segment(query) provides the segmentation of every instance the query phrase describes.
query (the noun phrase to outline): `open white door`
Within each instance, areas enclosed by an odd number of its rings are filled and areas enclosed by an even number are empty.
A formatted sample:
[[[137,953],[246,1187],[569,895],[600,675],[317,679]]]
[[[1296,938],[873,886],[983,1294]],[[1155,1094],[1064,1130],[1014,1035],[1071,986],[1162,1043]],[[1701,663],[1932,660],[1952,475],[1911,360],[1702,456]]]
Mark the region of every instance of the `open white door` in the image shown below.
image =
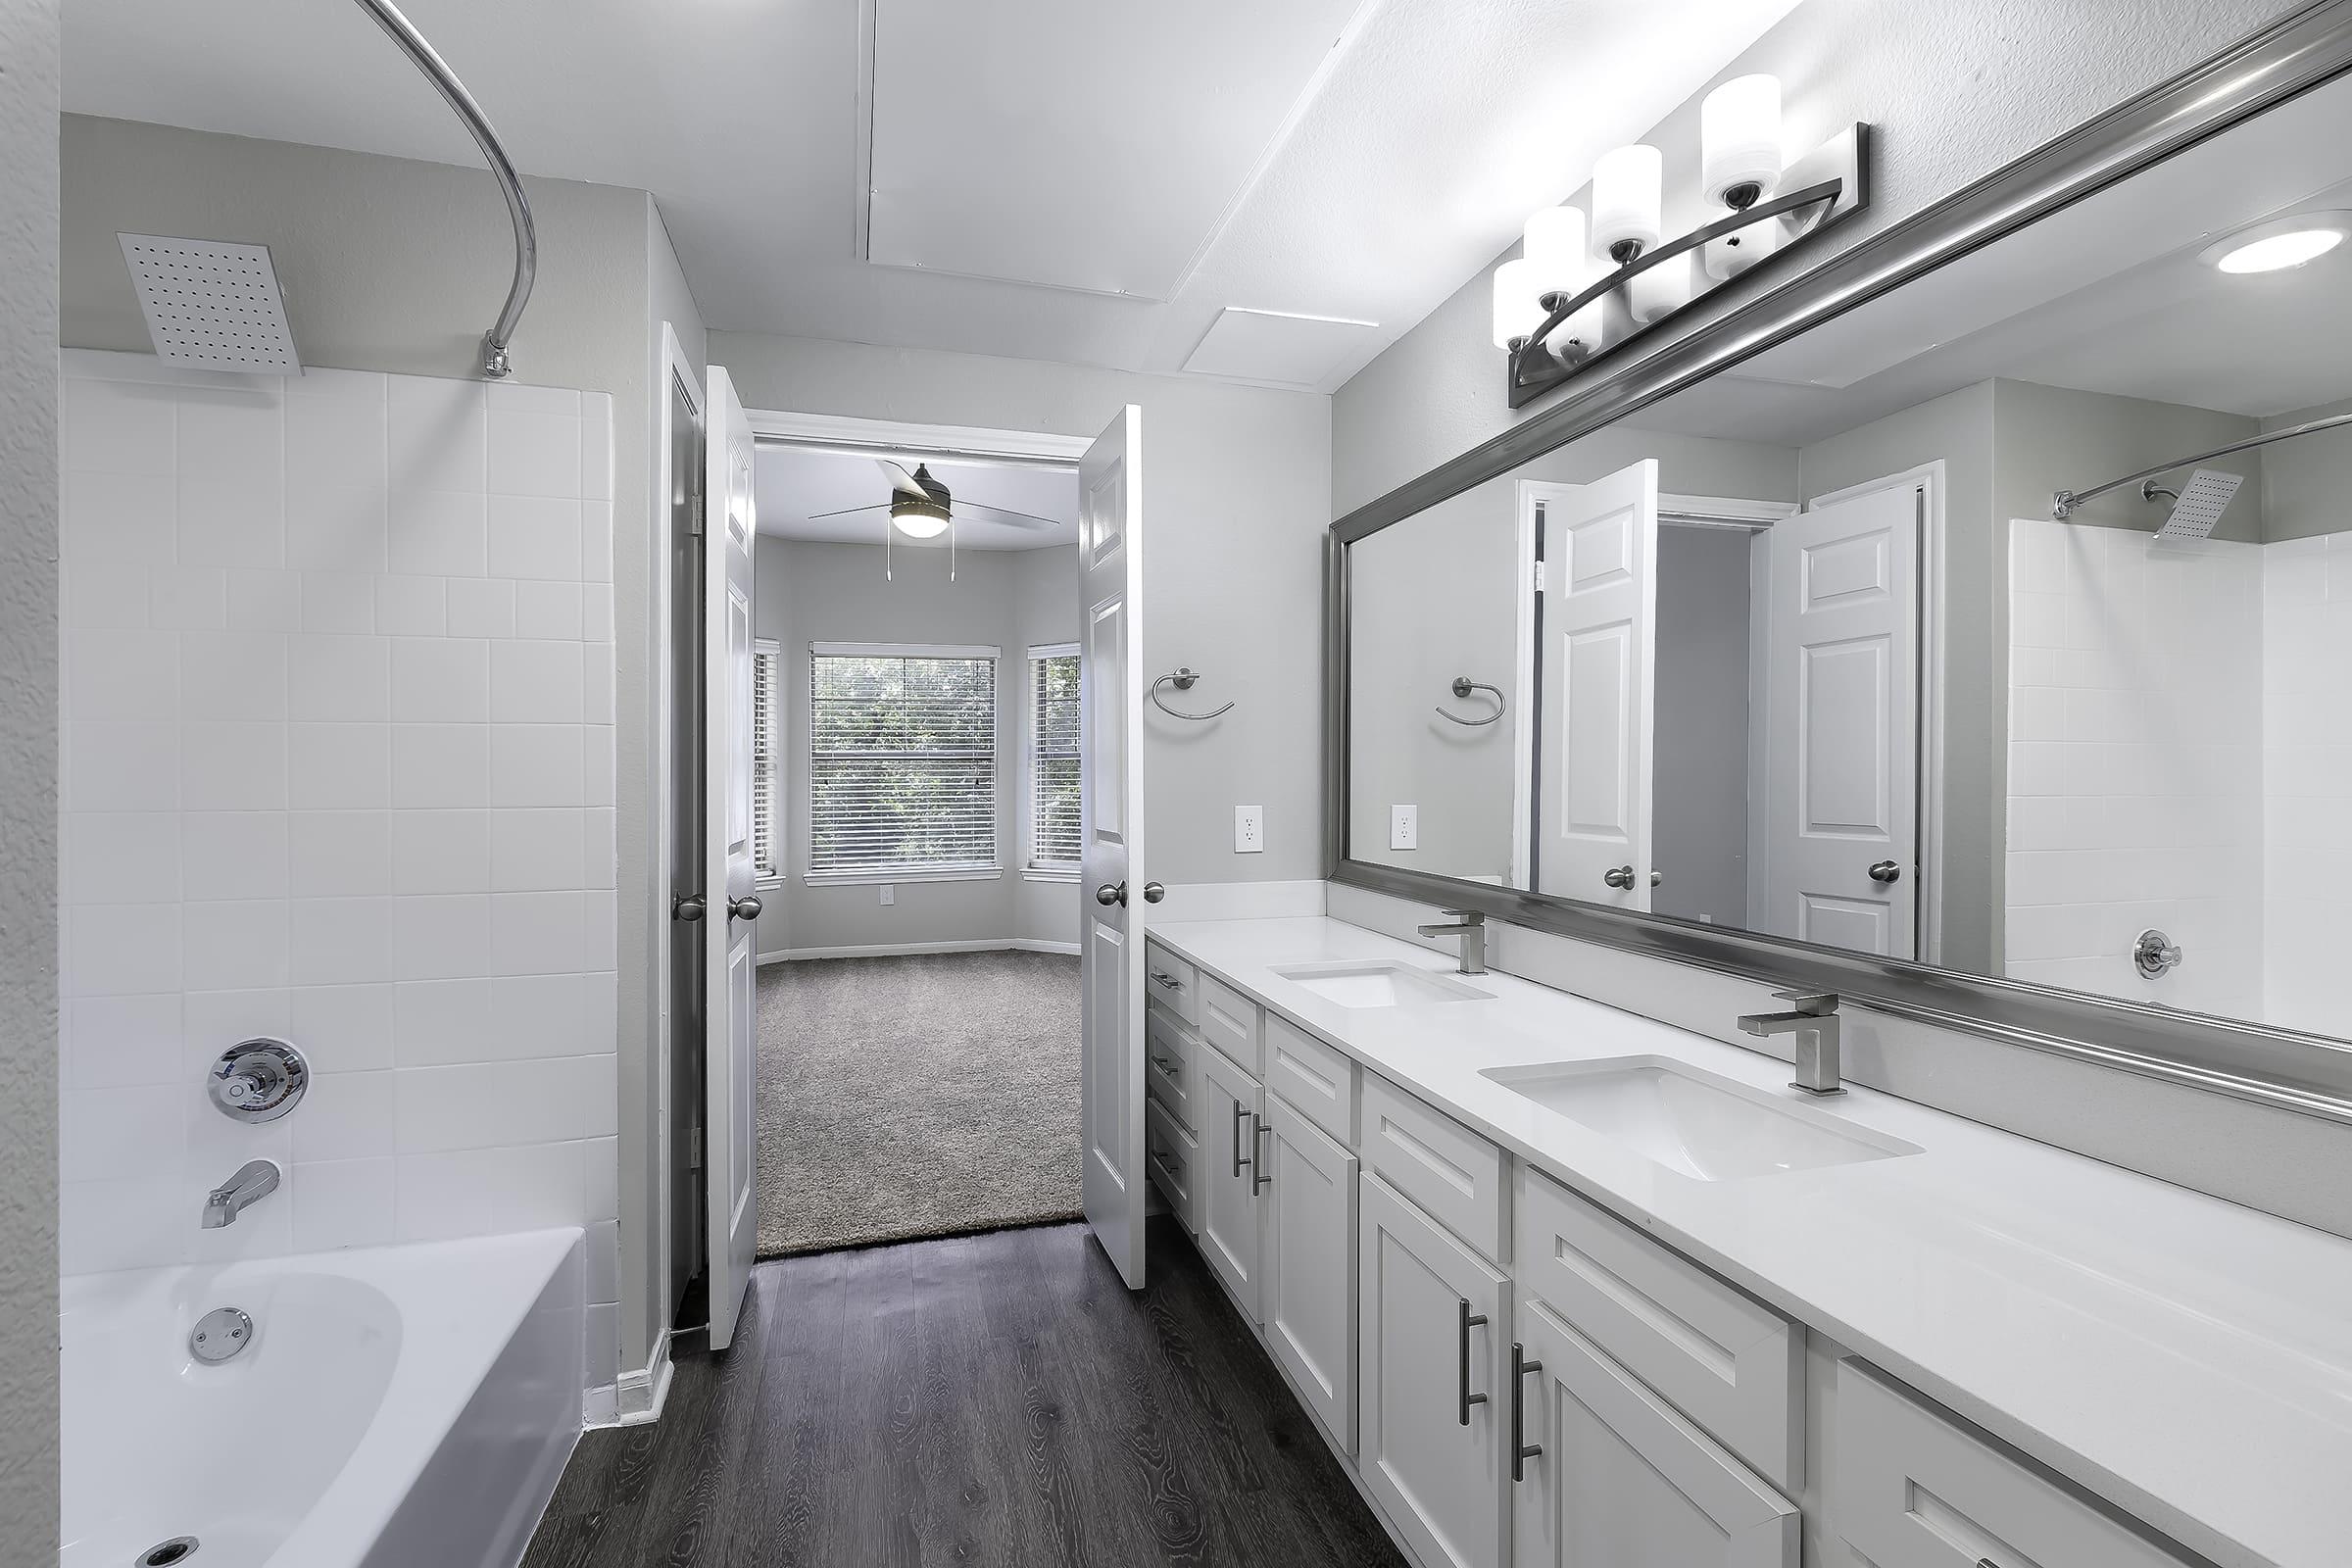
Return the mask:
[[[723,367],[709,368],[705,564],[705,825],[707,940],[705,979],[706,1185],[710,1203],[708,1276],[710,1348],[724,1349],[732,1338],[749,1282],[757,1236],[755,1040],[758,897],[753,848],[754,438],[746,414]]]
[[[1537,891],[1635,909],[1649,908],[1652,870],[1653,655],[1659,467],[1656,460],[1645,460],[1586,485],[1542,486],[1544,558],[1541,584],[1541,696]]]
[[[1143,886],[1129,881],[1143,869],[1141,599],[1141,409],[1130,404],[1088,450],[1080,467],[1081,714],[1082,821],[1081,825],[1084,1211],[1094,1234],[1132,1290],[1145,1284],[1144,1054]]]
[[[1919,486],[1902,483],[1796,514],[1772,527],[1767,615],[1766,817],[1764,931],[1880,956],[1912,958],[1917,945],[1919,687],[1919,560],[1923,500]]]

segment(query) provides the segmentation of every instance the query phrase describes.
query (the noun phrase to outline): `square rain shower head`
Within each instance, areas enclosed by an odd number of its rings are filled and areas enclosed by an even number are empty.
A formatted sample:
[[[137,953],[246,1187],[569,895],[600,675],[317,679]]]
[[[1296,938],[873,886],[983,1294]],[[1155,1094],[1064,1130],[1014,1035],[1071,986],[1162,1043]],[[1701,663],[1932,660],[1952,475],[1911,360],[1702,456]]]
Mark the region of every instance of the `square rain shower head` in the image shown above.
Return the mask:
[[[2198,467],[2180,491],[2171,512],[2154,536],[2157,540],[2207,539],[2243,482],[2243,475]]]
[[[202,369],[299,375],[302,369],[285,316],[280,292],[268,247],[123,233],[118,236],[159,357],[168,363]]]

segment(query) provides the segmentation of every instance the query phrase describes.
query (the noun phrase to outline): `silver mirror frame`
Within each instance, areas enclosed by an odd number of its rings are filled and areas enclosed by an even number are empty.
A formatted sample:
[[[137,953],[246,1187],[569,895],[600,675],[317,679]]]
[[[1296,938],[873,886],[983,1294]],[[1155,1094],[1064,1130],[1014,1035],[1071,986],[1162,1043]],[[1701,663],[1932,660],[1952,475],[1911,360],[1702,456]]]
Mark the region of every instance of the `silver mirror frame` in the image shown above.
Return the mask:
[[[2000,171],[1766,290],[1727,290],[1694,306],[1688,328],[1570,385],[1559,400],[1494,438],[1338,519],[1327,533],[1324,618],[1324,850],[1329,880],[1410,901],[1478,911],[1496,921],[1751,979],[1772,988],[1835,992],[1881,1012],[2309,1115],[2352,1124],[2352,1042],[2030,983],[1992,978],[1348,858],[1348,546],[1788,339],[2352,71],[2352,0],[2323,0],[2279,21],[2186,73],[2093,118]]]

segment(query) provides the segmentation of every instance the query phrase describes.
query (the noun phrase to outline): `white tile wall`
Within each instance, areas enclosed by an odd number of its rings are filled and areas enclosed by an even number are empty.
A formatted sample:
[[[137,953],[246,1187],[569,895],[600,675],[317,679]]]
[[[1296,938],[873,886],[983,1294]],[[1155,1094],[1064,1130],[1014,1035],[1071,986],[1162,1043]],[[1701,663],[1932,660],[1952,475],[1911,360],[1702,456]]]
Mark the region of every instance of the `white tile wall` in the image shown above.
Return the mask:
[[[2244,1018],[2263,1015],[2263,769],[2247,763],[2262,748],[2263,573],[2261,547],[2213,541],[2158,545],[2146,534],[2019,518],[2011,524],[2011,642],[2006,931],[2007,971],[2011,976]],[[2139,931],[2160,927],[2184,949],[2188,960],[2160,980],[2140,978],[2130,957]]]
[[[560,1223],[587,1227],[599,1344],[591,1384],[612,1381],[617,1339],[611,566],[611,402],[605,394],[326,370],[281,380],[172,371],[149,358],[67,352],[64,367],[64,1008],[62,1050],[63,1266],[68,1272],[457,1236]],[[201,1070],[222,1048],[257,1032],[294,1039],[317,1072],[306,1102],[282,1122],[249,1128],[220,1117],[202,1096]],[[247,1157],[278,1159],[286,1184],[225,1230],[198,1230],[202,1194]]]
[[[2262,706],[2264,732],[2265,1021],[2332,1036],[2352,1036],[2352,996],[2339,975],[2346,942],[2352,940],[2352,531],[2266,546]]]

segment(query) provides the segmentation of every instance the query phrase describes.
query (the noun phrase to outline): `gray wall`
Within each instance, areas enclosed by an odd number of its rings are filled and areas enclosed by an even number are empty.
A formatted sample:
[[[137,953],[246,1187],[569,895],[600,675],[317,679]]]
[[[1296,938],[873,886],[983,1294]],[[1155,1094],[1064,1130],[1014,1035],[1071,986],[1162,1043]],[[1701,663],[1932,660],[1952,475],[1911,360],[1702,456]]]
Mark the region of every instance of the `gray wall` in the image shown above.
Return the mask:
[[[2262,509],[2265,543],[2341,532],[2352,510],[2352,425],[2274,445],[2261,450]],[[2292,412],[2260,421],[2266,432],[2315,419],[2352,412],[2352,399]],[[2220,466],[2235,466],[2237,458]],[[2246,504],[2242,494],[2235,506]]]
[[[1139,627],[1148,675],[1189,664],[1204,676],[1189,697],[1209,706],[1235,700],[1235,710],[1210,724],[1188,724],[1147,708],[1145,875],[1171,884],[1318,878],[1321,874],[1319,784],[1321,550],[1330,508],[1330,402],[1325,396],[1035,362],[732,332],[712,332],[710,353],[732,371],[750,407],[1093,436],[1129,402],[1142,406],[1145,592]],[[1268,847],[1262,855],[1235,856],[1231,820],[1237,803],[1264,807]],[[1160,906],[1159,918],[1184,918],[1174,903]]]
[[[512,274],[512,231],[494,179],[484,171],[70,115],[63,123],[62,341],[68,346],[148,353],[153,349],[114,236],[121,229],[270,245],[300,356],[315,366],[448,376],[474,374],[479,336],[496,315]],[[650,196],[624,187],[527,179],[540,238],[538,282],[512,347],[517,381],[606,391],[614,398],[617,793],[622,1365],[643,1366],[666,1311],[650,1266],[660,1090],[652,1081],[654,905],[648,692],[654,594],[664,517],[656,492],[660,321],[672,318],[689,355],[700,354],[705,335]]]
[[[1076,941],[1074,884],[1027,882],[1022,875],[1026,647],[1076,641],[1078,616],[1074,547],[958,553],[953,582],[945,547],[902,547],[891,550],[892,577],[886,579],[881,546],[761,538],[757,551],[755,613],[760,635],[780,642],[784,662],[786,881],[782,920],[760,922],[761,956],[838,948],[907,946],[952,942],[1009,942],[1023,936],[1023,888],[1057,890],[1069,911],[1068,928],[1035,940]],[[998,647],[998,857],[1004,872],[994,879],[893,883],[894,904],[882,906],[875,885],[808,886],[809,644],[840,642],[982,645]],[[1041,929],[1049,924],[1050,906],[1036,910]]]
[[[0,1562],[53,1561],[59,1538],[57,1299],[57,751],[58,474],[57,409],[59,19],[51,0],[30,0],[0,9]]]
[[[2072,390],[2006,378],[1994,382],[1995,436],[1992,515],[2004,545],[2009,518],[2048,518],[2054,492],[2061,488],[2089,488],[2151,465],[2258,434],[2262,422],[2250,417],[2169,403]],[[2216,461],[2210,466],[2242,474],[2246,482],[2213,532],[2216,539],[2257,542],[2263,538],[2264,453],[2258,450]],[[2143,499],[2137,485],[2124,487],[2076,508],[2070,522],[2148,532],[2161,522],[2166,510]],[[2164,475],[2167,484],[2178,489],[2186,474]]]
[[[1652,895],[1652,908],[1660,913],[1740,927],[1745,923],[1747,899],[1751,535],[1732,528],[1668,525],[1659,530],[1656,572],[1653,863],[1665,879]]]
[[[1881,0],[1807,0],[1762,37],[1717,78],[1769,71],[1783,79],[1788,145],[1805,148],[1858,119],[1878,127],[1871,210],[1823,239],[1824,253],[1848,246],[2012,161],[2098,111],[2182,71],[2295,6],[2269,0],[1958,0],[1942,5],[1889,5]],[[1351,510],[1508,427],[1518,416],[1503,402],[1503,358],[1490,340],[1490,265],[1349,381],[1333,399],[1334,501],[1341,512]],[[1666,186],[1685,206],[1668,212],[1669,228],[1694,221],[1690,203],[1697,182],[1697,108],[1703,89],[1642,138],[1665,153]]]

